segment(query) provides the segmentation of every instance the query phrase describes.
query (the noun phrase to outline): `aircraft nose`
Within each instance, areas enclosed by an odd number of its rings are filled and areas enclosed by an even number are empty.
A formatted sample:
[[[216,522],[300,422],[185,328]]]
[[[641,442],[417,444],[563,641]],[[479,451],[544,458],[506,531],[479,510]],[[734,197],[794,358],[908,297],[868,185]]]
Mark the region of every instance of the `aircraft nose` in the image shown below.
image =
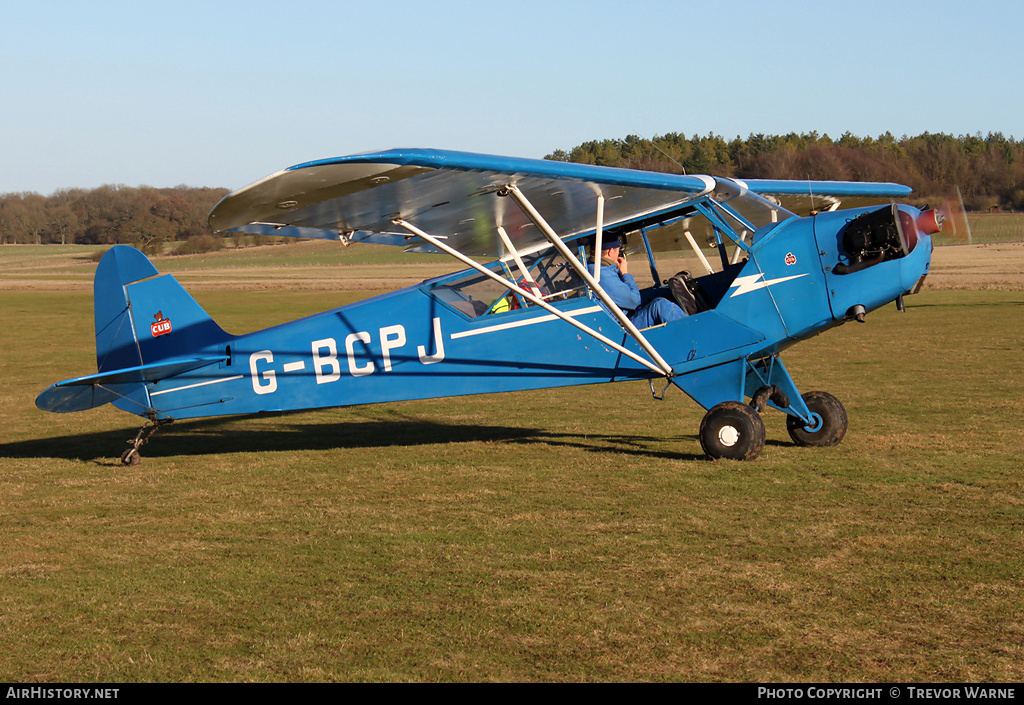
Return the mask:
[[[905,247],[905,254],[910,254],[917,246],[919,241],[924,237],[928,237],[941,231],[945,218],[942,212],[935,209],[930,209],[918,213],[916,217],[902,210],[899,211],[899,219]]]
[[[931,233],[926,230],[922,230],[920,239],[914,252],[901,260],[901,283],[906,293],[911,294],[917,293],[922,287],[929,270],[933,246]]]
[[[946,219],[943,213],[936,209],[930,209],[921,212],[916,221],[916,225],[919,232],[924,235],[932,235],[941,231]]]

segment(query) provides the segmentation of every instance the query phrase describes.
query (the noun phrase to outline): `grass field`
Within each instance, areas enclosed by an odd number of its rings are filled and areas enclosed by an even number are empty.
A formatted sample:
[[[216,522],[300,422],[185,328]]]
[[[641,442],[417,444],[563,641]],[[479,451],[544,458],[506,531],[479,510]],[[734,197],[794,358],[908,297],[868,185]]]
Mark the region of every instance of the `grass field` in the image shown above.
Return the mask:
[[[927,288],[900,314],[891,307],[792,348],[785,359],[798,385],[839,395],[850,415],[850,432],[837,449],[804,449],[790,444],[781,414],[767,414],[768,445],[755,463],[705,461],[696,434],[703,411],[679,393],[654,402],[644,382],[522,393],[462,398],[175,424],[163,430],[143,450],[143,465],[124,468],[116,459],[138,426],[136,418],[109,408],[57,416],[35,410],[34,397],[51,382],[94,370],[89,248],[0,247],[0,473],[0,681],[1020,681],[1024,676],[1021,580],[1024,575],[1024,244],[939,248]],[[346,250],[312,243],[162,260],[226,329],[241,333],[451,270],[444,259],[413,260],[396,269],[382,249]]]
[[[1024,213],[970,213],[965,215],[961,213],[952,220],[935,239],[938,244],[962,244],[968,242],[975,244],[1017,242],[1024,242]]]

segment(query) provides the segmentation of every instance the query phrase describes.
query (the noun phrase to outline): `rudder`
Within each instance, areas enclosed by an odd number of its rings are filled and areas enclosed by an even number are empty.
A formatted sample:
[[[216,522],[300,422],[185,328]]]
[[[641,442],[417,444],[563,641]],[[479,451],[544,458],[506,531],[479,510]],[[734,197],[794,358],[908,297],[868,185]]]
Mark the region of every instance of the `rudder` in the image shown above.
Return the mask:
[[[96,338],[97,372],[142,365],[135,339],[125,285],[157,275],[158,271],[142,253],[132,247],[117,245],[108,250],[99,263],[94,278],[94,314]]]
[[[170,274],[161,275],[145,255],[130,246],[116,245],[107,252],[98,265],[94,282],[94,308],[96,339],[97,368],[99,373],[151,364],[174,358],[189,356],[227,343],[234,337],[225,333]],[[151,408],[144,383],[121,391],[122,398],[114,402],[115,406],[138,414],[140,407]]]

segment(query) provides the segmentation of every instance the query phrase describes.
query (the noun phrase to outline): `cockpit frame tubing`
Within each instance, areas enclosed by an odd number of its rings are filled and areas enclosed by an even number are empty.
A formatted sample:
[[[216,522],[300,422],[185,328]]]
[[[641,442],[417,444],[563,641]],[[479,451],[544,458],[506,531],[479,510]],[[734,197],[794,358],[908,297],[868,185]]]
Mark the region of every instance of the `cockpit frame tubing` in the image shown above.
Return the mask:
[[[715,210],[722,207],[722,205],[714,202],[705,200],[704,202],[697,202],[692,205],[706,218],[709,220],[716,232],[722,232],[739,247],[749,253],[751,250],[751,246],[745,243],[733,227]]]
[[[695,209],[709,221],[713,228],[723,270],[731,264],[722,235],[728,237],[737,247],[737,253],[741,250],[750,253],[751,249],[743,240],[742,236],[736,231],[718,211],[719,209],[728,215],[731,211],[724,208],[721,204],[707,198],[702,202],[698,202],[694,204]]]
[[[581,263],[518,187],[514,184],[509,184],[504,189],[541,231],[556,249],[590,287],[623,328],[631,335],[656,364],[660,369],[660,373],[670,377],[674,374],[672,368],[614,302],[600,284],[588,271],[586,266]],[[595,253],[595,259],[599,258],[599,253]]]
[[[691,248],[705,269],[708,274],[714,274],[715,270],[710,264],[706,257],[701,250],[693,235],[688,229],[684,229],[683,233]]]
[[[661,369],[656,365],[569,316],[532,293],[498,275],[452,247],[401,218],[394,218],[392,223],[405,229],[498,283],[502,286],[534,304],[543,308],[550,313],[649,369],[659,375],[672,376],[672,369],[665,362],[665,369]],[[569,261],[576,261],[570,254]],[[619,309],[612,304],[613,309]]]
[[[647,234],[645,228],[641,227],[639,231],[643,241],[654,286],[658,287],[662,285],[657,267],[656,260]]]
[[[756,229],[754,225],[737,211],[727,202],[711,201],[714,207],[722,211],[741,225],[743,229],[752,232]]]

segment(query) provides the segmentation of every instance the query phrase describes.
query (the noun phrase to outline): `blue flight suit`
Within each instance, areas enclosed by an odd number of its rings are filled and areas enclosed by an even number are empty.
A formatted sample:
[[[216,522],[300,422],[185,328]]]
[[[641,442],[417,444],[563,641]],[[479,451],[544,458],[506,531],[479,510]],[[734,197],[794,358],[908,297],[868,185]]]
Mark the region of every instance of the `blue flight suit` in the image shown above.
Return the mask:
[[[688,315],[676,304],[663,296],[668,290],[664,288],[647,291],[642,295],[632,275],[621,273],[616,265],[606,258],[602,258],[600,283],[614,303],[624,311],[631,322],[639,328],[645,328],[680,319]]]

